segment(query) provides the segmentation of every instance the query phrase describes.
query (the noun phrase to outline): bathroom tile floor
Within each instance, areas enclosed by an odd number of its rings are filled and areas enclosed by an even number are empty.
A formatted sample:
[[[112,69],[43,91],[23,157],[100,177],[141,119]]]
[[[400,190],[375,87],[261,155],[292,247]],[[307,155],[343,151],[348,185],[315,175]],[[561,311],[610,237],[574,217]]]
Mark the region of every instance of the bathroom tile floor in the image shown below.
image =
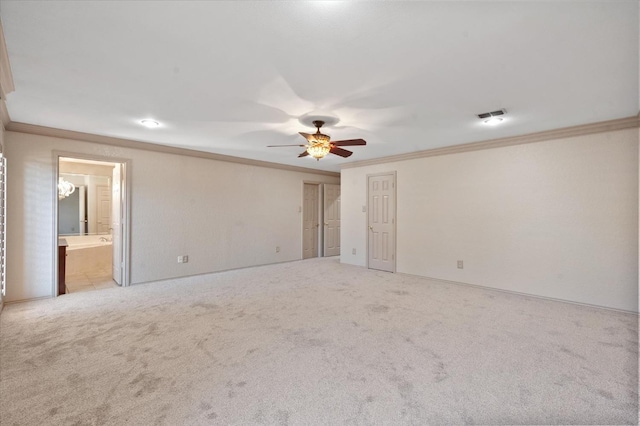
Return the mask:
[[[65,277],[66,293],[71,293],[96,290],[107,288],[119,287],[112,278],[112,274],[111,270],[99,270],[85,273],[81,273],[72,275],[68,275]]]

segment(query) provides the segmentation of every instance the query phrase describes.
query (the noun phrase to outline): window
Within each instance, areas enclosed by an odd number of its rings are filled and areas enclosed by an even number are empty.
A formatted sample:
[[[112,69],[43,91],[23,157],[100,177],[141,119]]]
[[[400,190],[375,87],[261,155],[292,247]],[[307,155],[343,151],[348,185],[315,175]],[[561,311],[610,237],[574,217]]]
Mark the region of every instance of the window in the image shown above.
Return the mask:
[[[0,291],[3,297],[6,295],[6,253],[5,249],[6,245],[6,235],[5,231],[6,227],[6,158],[0,151]]]

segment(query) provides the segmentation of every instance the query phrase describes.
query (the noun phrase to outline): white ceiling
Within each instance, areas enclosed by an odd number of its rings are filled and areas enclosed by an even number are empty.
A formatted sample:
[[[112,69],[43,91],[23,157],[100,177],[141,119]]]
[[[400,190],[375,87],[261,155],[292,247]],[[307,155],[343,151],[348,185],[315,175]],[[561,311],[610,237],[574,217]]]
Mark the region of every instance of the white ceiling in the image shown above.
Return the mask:
[[[296,2],[42,1],[1,1],[0,8],[16,89],[7,99],[10,116],[15,121],[333,171],[348,162],[637,115],[639,110],[639,1],[513,2]],[[314,111],[335,114],[341,122],[325,131],[334,139],[365,138],[367,147],[353,147],[354,155],[346,159],[331,155],[320,161],[297,157],[303,148],[265,148],[269,144],[306,143],[296,132],[311,130],[297,121],[299,116]],[[507,119],[498,127],[485,126],[474,114],[502,108],[508,111]],[[147,129],[137,123],[146,117],[161,121],[161,128]]]

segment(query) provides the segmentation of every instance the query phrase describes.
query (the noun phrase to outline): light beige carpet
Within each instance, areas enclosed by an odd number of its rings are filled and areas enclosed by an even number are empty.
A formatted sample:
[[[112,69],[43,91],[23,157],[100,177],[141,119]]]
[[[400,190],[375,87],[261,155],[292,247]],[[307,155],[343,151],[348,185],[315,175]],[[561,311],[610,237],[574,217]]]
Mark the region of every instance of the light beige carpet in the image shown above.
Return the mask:
[[[67,295],[54,299],[6,306],[0,317],[0,423],[4,425],[67,425],[328,424],[638,424],[638,316],[381,272],[340,264],[336,258],[302,261],[136,286]]]

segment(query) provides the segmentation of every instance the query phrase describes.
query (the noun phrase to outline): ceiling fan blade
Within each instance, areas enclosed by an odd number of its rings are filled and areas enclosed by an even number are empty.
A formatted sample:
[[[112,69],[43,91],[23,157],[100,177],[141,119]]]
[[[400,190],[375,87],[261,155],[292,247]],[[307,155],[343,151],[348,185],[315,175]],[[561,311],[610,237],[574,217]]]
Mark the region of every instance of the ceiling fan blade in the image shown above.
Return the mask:
[[[304,147],[307,145],[297,144],[291,144],[287,145],[270,145],[266,147],[286,147],[293,146],[300,147]]]
[[[335,146],[330,149],[330,153],[332,153],[345,158],[351,156],[353,153],[350,151],[337,147],[336,148]]]
[[[315,141],[314,135],[302,132],[300,132],[298,133],[309,141]]]
[[[348,139],[350,140],[344,140],[330,142],[335,146],[351,146],[366,145],[366,141],[362,139]]]
[[[301,153],[298,157],[298,158],[307,156],[309,155],[307,151],[305,149],[305,151]]]

